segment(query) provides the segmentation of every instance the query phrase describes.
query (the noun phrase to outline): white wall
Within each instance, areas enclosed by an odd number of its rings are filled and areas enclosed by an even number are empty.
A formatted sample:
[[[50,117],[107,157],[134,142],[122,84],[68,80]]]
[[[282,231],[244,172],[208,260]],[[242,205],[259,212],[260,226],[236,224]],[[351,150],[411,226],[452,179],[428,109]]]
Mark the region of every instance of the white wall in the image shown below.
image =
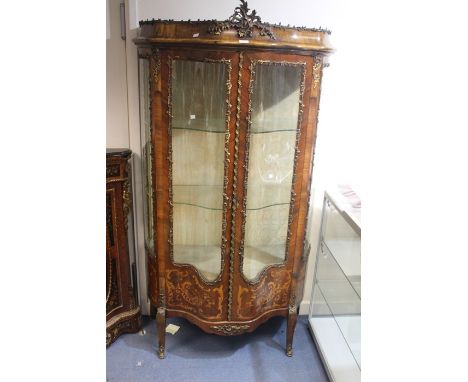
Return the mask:
[[[125,41],[121,39],[120,14],[120,0],[107,0],[107,28],[106,51],[106,147],[111,148],[129,148],[129,131],[128,118],[127,95],[126,58]]]
[[[302,26],[326,27],[332,31],[331,40],[337,51],[330,59],[331,66],[324,71],[313,180],[313,198],[311,204],[313,211],[311,222],[313,248],[310,255],[305,286],[304,300],[301,306],[301,313],[307,313],[311,290],[323,194],[324,187],[338,183],[360,184],[361,152],[361,135],[356,105],[360,96],[359,77],[354,73],[361,73],[364,63],[359,58],[359,50],[355,47],[364,45],[365,41],[359,41],[357,35],[353,34],[353,21],[347,18],[348,8],[353,5],[341,0],[317,0],[313,2],[306,0],[291,0],[287,2],[278,0],[249,0],[249,8],[256,9],[263,21]],[[127,0],[127,68],[129,100],[129,145],[139,159],[138,84],[136,61],[136,48],[130,39],[136,35],[139,20],[155,18],[168,19],[216,19],[223,20],[229,17],[238,4],[237,0],[230,1],[208,0],[193,1],[171,0]],[[140,294],[142,298],[142,305],[146,299],[146,275],[141,230],[138,230],[138,238],[140,281]],[[136,198],[137,226],[142,227],[141,198]],[[108,136],[114,134],[123,136],[124,132],[121,126],[108,126]],[[142,195],[140,172],[136,170],[135,185],[137,195]]]

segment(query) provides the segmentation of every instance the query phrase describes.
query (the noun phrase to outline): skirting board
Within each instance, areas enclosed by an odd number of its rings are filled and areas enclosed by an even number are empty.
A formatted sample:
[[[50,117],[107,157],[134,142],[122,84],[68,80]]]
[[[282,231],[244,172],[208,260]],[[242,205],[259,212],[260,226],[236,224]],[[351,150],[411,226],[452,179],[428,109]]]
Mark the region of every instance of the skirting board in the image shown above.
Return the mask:
[[[307,315],[309,314],[310,302],[309,300],[303,300],[300,305],[299,314],[300,315]]]

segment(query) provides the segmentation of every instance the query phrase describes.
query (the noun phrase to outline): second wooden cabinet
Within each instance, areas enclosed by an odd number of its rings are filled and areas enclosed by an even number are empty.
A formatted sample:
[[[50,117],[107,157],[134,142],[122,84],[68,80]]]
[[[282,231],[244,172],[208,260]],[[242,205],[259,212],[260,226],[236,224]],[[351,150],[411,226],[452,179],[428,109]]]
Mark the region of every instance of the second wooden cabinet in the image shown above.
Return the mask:
[[[159,338],[159,357],[165,357],[165,317],[182,316],[208,332],[223,335],[234,335],[251,331],[273,316],[288,317],[287,354],[292,355],[292,339],[303,291],[304,276],[309,248],[306,232],[312,166],[323,59],[331,50],[327,42],[328,32],[320,29],[286,28],[256,22],[243,28],[237,17],[223,22],[180,22],[155,20],[142,22],[138,39],[141,115],[145,177],[146,243],[149,282],[148,295],[156,313]],[[249,17],[247,6],[243,1],[244,11],[240,17]]]

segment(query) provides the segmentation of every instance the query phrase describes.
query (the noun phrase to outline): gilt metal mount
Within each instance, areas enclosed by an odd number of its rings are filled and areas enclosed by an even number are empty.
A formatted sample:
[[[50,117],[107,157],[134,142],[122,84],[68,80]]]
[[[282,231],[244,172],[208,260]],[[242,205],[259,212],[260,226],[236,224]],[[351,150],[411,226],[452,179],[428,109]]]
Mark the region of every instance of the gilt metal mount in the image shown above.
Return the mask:
[[[235,29],[240,38],[251,38],[253,31],[255,28],[259,29],[259,34],[262,36],[268,36],[272,39],[277,39],[267,24],[262,23],[260,16],[257,15],[256,10],[252,10],[249,14],[250,9],[248,6],[247,1],[241,0],[240,6],[236,7],[232,16],[227,21],[217,21],[210,25],[208,31],[211,34],[219,35],[222,31],[230,29]]]
[[[240,334],[244,332],[249,329],[249,325],[243,325],[227,324],[225,325],[216,325],[211,327],[216,330],[218,330],[217,331],[226,335],[235,335]]]

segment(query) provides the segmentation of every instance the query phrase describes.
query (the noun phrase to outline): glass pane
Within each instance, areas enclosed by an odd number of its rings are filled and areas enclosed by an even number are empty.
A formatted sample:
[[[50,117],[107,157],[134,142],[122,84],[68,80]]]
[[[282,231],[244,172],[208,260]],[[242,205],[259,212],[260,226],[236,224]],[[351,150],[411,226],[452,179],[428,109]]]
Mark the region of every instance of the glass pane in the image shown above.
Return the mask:
[[[149,59],[143,58],[139,58],[139,71],[140,111],[142,158],[142,170],[143,188],[144,196],[143,201],[144,205],[145,237],[145,247],[151,250],[154,248],[153,233],[153,205],[152,188],[151,169],[152,165],[151,160],[151,123],[150,100],[149,64]]]
[[[249,137],[249,151],[247,193],[244,247],[243,272],[248,279],[255,279],[267,265],[282,263],[285,259],[292,181],[299,110],[302,66],[295,65],[267,64],[257,63],[254,68],[251,99],[252,103],[251,121]]]
[[[342,376],[344,380],[360,380],[361,354],[361,325],[360,254],[360,237],[344,217],[345,211],[338,210],[327,195],[324,206],[322,225],[322,235],[319,250],[317,254],[316,272],[311,306],[310,323],[315,336],[332,374]]]
[[[359,295],[360,297],[361,279],[361,268],[360,237],[346,221],[340,213],[331,202],[328,202],[325,211],[326,214],[324,223],[325,223],[323,238],[324,244],[333,255],[335,260],[345,276]]]
[[[173,216],[173,258],[175,262],[194,265],[208,281],[213,281],[219,276],[221,269],[221,251],[223,208],[224,156],[226,120],[226,107],[228,72],[225,63],[173,60],[172,65],[171,91],[172,97],[172,178]]]
[[[326,331],[329,335],[336,332],[345,342],[359,368],[360,368],[360,333],[361,301],[360,294],[352,284],[328,248],[322,243],[321,249],[319,250],[311,313],[312,313],[312,324],[323,331],[326,326]]]
[[[335,258],[325,245],[322,245],[317,263],[316,281],[331,310],[334,315],[360,314],[360,296],[345,274]]]

